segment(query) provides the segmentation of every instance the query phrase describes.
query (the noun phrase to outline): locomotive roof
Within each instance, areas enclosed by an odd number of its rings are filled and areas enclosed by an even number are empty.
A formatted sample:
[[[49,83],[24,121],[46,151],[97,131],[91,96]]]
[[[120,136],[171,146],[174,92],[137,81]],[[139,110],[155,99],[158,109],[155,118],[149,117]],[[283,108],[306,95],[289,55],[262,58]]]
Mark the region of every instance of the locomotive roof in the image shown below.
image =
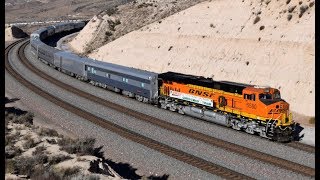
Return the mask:
[[[160,74],[159,73],[158,77],[164,80],[173,81],[179,82],[187,84],[192,84],[211,88],[223,90],[228,92],[242,94],[242,90],[247,87],[253,87],[253,85],[246,84],[227,81],[215,81],[210,78],[206,78],[202,76],[196,76],[173,72],[168,72]]]

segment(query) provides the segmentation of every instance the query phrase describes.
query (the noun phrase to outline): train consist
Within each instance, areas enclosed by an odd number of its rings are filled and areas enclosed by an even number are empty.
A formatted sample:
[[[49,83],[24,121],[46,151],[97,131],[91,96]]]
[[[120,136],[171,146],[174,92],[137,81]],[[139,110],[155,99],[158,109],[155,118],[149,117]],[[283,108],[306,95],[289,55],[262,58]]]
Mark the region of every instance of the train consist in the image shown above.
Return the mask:
[[[209,78],[188,75],[172,72],[163,73],[159,74],[152,72],[127,67],[83,57],[51,47],[41,41],[57,33],[74,29],[82,29],[86,24],[82,22],[76,22],[74,23],[64,23],[41,29],[31,34],[31,38],[30,43],[32,52],[36,58],[58,70],[83,81],[117,92],[145,103],[155,104],[164,109],[167,109],[232,128],[236,130],[242,130],[251,134],[257,134],[263,137],[277,141],[288,141],[292,140],[295,124],[289,111],[289,105],[285,100],[281,99],[280,91],[278,89],[224,81],[214,81]]]

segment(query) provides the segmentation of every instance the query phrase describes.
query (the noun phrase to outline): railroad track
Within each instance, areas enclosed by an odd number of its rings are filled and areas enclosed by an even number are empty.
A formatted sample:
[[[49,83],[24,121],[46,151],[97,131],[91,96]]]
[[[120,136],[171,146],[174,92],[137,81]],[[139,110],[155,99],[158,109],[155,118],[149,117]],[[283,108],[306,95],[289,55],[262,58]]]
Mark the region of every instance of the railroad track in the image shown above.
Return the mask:
[[[184,162],[200,169],[209,173],[217,175],[227,179],[254,179],[243,174],[236,172],[224,167],[218,165],[184,152],[161,143],[144,136],[115,124],[105,120],[91,113],[85,111],[48,93],[39,88],[28,81],[12,68],[9,61],[9,51],[15,46],[25,40],[20,40],[8,46],[5,50],[5,69],[19,82],[32,91],[53,103],[69,111],[102,127],[134,142],[138,143],[155,150],[167,155],[180,161]],[[27,40],[23,45],[19,47],[18,53],[20,57],[24,57],[24,49],[28,42]],[[26,61],[26,58],[21,60]]]
[[[111,102],[80,90],[73,87],[69,85],[59,81],[55,79],[38,69],[33,66],[27,59],[24,54],[24,50],[28,42],[26,42],[19,48],[19,57],[24,65],[29,68],[32,72],[36,74],[42,78],[70,92],[87,99],[96,103],[115,110],[149,123],[174,132],[188,137],[194,139],[198,140],[216,147],[222,148],[228,151],[234,152],[248,157],[262,161],[262,162],[271,164],[279,167],[285,169],[308,176],[315,177],[315,169],[277,157],[254,150],[209,136],[186,128],[181,127],[154,117],[144,114]]]
[[[291,147],[292,147],[296,149],[297,149],[311,153],[315,153],[315,147],[310,145],[305,144],[294,141],[294,142],[287,143],[284,145]]]

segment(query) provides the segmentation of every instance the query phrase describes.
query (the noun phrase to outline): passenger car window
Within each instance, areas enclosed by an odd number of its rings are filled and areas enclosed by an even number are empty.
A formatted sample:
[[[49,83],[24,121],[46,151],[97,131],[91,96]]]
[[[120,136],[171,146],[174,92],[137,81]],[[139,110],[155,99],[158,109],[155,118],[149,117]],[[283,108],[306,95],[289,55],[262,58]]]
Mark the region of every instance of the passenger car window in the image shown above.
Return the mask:
[[[141,87],[144,87],[144,83],[141,83]]]

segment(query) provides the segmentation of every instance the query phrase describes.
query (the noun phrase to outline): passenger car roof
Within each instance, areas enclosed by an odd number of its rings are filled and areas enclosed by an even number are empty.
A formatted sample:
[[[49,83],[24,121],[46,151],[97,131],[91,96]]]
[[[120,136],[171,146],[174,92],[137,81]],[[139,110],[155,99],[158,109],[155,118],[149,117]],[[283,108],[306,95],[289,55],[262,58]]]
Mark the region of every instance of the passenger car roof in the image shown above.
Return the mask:
[[[115,71],[116,72],[125,74],[138,77],[144,79],[149,79],[149,77],[156,78],[158,74],[153,72],[148,71],[124,66],[106,62],[101,61],[92,59],[90,58],[83,58],[87,61],[86,63],[87,65],[94,66],[99,68],[104,69],[111,71]]]

